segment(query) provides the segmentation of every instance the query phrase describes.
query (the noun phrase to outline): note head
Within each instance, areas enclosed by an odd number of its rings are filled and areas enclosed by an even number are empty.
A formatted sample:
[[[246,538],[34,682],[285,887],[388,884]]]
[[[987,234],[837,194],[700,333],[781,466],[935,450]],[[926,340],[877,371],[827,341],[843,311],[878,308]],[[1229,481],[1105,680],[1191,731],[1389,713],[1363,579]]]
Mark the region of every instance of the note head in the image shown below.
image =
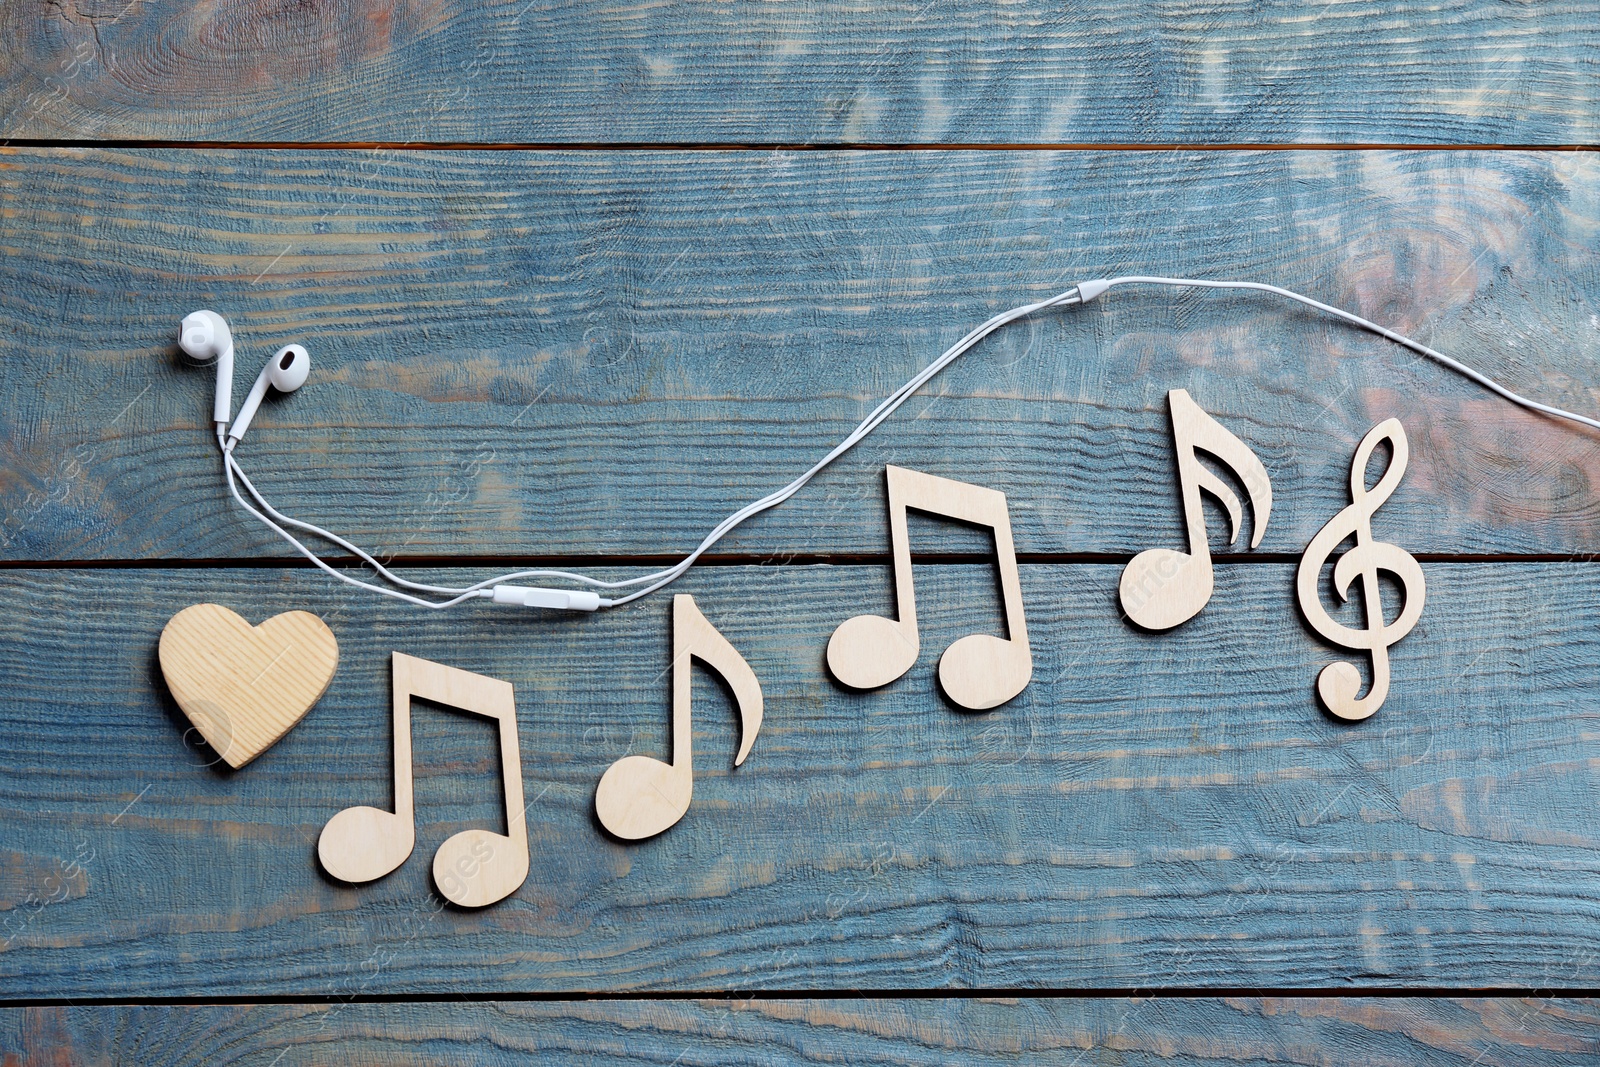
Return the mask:
[[[915,636],[908,637],[901,623],[876,615],[859,615],[846,620],[834,631],[828,643],[826,656],[829,670],[838,681],[853,689],[874,689],[890,683],[902,676],[914,665],[919,653],[919,642]]]
[[[940,684],[945,693],[954,703],[968,710],[979,711],[992,709],[1006,703],[1020,694],[1030,681],[1032,663],[1030,650],[1016,642],[988,634],[970,634],[951,644],[941,657],[939,667]]]
[[[1119,595],[1122,607],[1130,621],[1142,628],[1155,631],[1171,629],[1195,617],[1208,601],[1213,591],[1213,573],[1210,559],[1165,548],[1143,551],[1133,558],[1123,571],[1119,586]]]
[[[465,908],[485,907],[507,897],[525,881],[529,867],[529,855],[526,848],[517,848],[509,836],[477,827],[457,833],[445,841],[436,852],[433,864],[434,881],[441,894],[452,903]]]
[[[613,835],[624,840],[640,840],[663,832],[682,818],[690,806],[693,783],[692,771],[646,756],[632,755],[618,759],[603,775],[596,789],[595,802],[596,813],[605,829]]]
[[[410,820],[394,813],[368,806],[356,806],[339,811],[325,824],[318,840],[318,859],[328,874],[341,881],[352,883],[370,882],[390,874],[404,863],[414,848],[415,830]]]

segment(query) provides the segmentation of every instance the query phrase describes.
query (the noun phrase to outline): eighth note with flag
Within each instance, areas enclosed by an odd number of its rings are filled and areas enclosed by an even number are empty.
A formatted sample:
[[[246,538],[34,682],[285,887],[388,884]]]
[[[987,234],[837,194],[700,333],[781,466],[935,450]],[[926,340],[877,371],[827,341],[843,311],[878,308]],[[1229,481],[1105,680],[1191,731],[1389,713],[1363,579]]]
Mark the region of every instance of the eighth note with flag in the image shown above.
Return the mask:
[[[689,811],[693,790],[691,659],[698,659],[722,677],[730,689],[741,724],[741,743],[733,765],[742,766],[756,739],[763,721],[764,698],[758,679],[745,659],[703,614],[690,594],[677,594],[673,602],[671,762],[637,754],[623,756],[606,770],[597,787],[594,808],[604,828],[623,840],[638,840],[659,834],[677,823]]]

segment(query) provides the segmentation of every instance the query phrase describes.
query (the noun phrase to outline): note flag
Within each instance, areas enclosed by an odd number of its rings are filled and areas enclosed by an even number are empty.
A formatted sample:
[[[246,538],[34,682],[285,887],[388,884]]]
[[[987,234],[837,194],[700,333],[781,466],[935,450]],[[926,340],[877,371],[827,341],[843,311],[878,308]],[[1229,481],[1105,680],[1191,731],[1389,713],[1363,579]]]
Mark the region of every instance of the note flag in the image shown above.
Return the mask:
[[[411,698],[417,697],[494,719],[498,724],[508,835],[470,828],[447,839],[436,852],[433,865],[434,881],[445,898],[462,907],[482,907],[505,898],[523,884],[530,866],[513,685],[504,681],[396,652],[392,654],[395,812],[360,805],[339,812],[325,824],[318,842],[318,857],[328,873],[343,881],[357,883],[378,879],[401,867],[414,848],[415,836],[410,715]]]
[[[827,647],[827,664],[836,678],[849,687],[866,689],[883,686],[903,676],[916,662],[920,648],[906,509],[913,509],[991,528],[995,539],[1005,619],[1011,638],[972,633],[951,644],[940,657],[939,672],[940,684],[953,702],[972,711],[1001,706],[1021,693],[1031,679],[1032,661],[1005,494],[999,491],[890,465],[886,471],[893,563],[898,619],[865,614],[847,619],[833,632]]]
[[[1175,389],[1168,396],[1189,549],[1187,553],[1162,547],[1141,552],[1130,561],[1120,578],[1120,599],[1124,611],[1135,624],[1150,630],[1166,630],[1192,619],[1207,603],[1213,591],[1213,571],[1200,492],[1204,489],[1224,505],[1230,524],[1230,545],[1239,537],[1242,517],[1240,502],[1229,486],[1197,459],[1197,448],[1215,456],[1237,475],[1250,496],[1254,517],[1251,548],[1258,546],[1267,526],[1272,503],[1270,480],[1265,469],[1252,450],[1198,406],[1184,389]]]
[[[1302,611],[1313,628],[1325,639],[1348,648],[1371,652],[1374,678],[1367,696],[1357,698],[1362,679],[1356,665],[1343,661],[1328,664],[1319,674],[1317,690],[1328,710],[1342,719],[1359,720],[1371,716],[1384,702],[1391,682],[1388,648],[1408,634],[1421,616],[1425,599],[1424,573],[1414,558],[1396,545],[1372,540],[1371,517],[1396,489],[1408,465],[1408,439],[1399,420],[1391,417],[1373,428],[1359,444],[1351,469],[1352,504],[1340,511],[1310,542],[1297,571],[1297,596]],[[1356,545],[1340,557],[1333,570],[1334,588],[1341,599],[1348,599],[1349,588],[1358,574],[1361,578],[1367,628],[1357,629],[1335,622],[1324,608],[1317,590],[1323,567],[1335,549],[1353,534]],[[1378,576],[1384,570],[1399,580],[1402,596],[1401,609],[1393,623],[1386,622]],[[1377,485],[1369,490],[1365,485],[1367,465],[1377,444],[1390,441],[1392,457]]]
[[[682,818],[690,806],[693,787],[692,744],[692,689],[691,658],[698,658],[722,676],[732,692],[741,721],[741,744],[733,764],[739,767],[749,754],[763,721],[763,696],[757,677],[742,656],[702,614],[691,595],[679,594],[673,598],[673,626],[671,763],[640,755],[628,755],[613,763],[603,775],[596,790],[595,809],[604,828],[621,839],[636,840],[662,833]]]

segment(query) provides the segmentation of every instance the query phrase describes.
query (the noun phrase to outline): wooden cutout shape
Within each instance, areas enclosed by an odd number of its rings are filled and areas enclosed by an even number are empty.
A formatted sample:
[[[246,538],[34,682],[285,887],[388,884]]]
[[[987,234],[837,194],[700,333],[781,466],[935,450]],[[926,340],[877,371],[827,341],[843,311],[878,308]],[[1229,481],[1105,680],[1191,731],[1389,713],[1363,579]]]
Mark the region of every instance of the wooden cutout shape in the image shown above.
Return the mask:
[[[410,855],[416,842],[410,720],[411,698],[417,697],[496,720],[498,725],[508,836],[475,827],[456,834],[441,844],[434,857],[433,876],[440,893],[459,907],[483,907],[507,897],[525,881],[530,864],[513,685],[504,681],[396,652],[392,653],[395,812],[361,805],[339,811],[323,826],[317,853],[325,871],[344,882],[359,883],[376,880],[398,869]]]
[[[1177,455],[1183,510],[1189,542],[1188,553],[1162,547],[1138,553],[1127,565],[1120,579],[1119,593],[1123,610],[1133,623],[1150,630],[1167,630],[1190,620],[1206,605],[1213,591],[1213,573],[1200,490],[1210,492],[1225,507],[1230,523],[1230,545],[1237,541],[1241,528],[1242,508],[1231,488],[1196,458],[1197,448],[1211,454],[1237,474],[1249,495],[1255,519],[1250,548],[1258,547],[1267,526],[1273,498],[1268,473],[1251,449],[1199,407],[1184,389],[1175,389],[1167,395]]]
[[[845,685],[860,689],[880,688],[904,675],[917,662],[920,646],[906,512],[913,509],[992,528],[994,535],[1009,640],[988,634],[969,634],[952,643],[941,656],[938,675],[944,691],[957,705],[970,710],[984,710],[1001,705],[1019,695],[1031,680],[1032,663],[1006,497],[999,491],[891,465],[886,474],[898,619],[863,614],[846,620],[833,633],[827,647],[827,663],[834,676]]]
[[[692,692],[691,657],[698,658],[723,677],[732,691],[741,722],[741,744],[733,765],[741,766],[754,744],[763,720],[763,695],[757,677],[742,656],[702,614],[691,595],[679,594],[673,600],[672,763],[641,755],[624,756],[607,769],[596,788],[595,806],[602,825],[619,839],[636,840],[660,834],[681,819],[690,807],[693,785],[692,746]]]
[[[332,680],[338,665],[338,642],[329,628],[313,613],[290,610],[253,627],[234,611],[216,604],[199,604],[183,609],[168,621],[159,639],[158,656],[164,678],[176,702],[211,747],[233,768],[243,767],[276,742],[314,706]]]
[[[1407,635],[1419,619],[1425,602],[1425,580],[1419,564],[1409,553],[1392,544],[1372,540],[1370,518],[1397,488],[1408,464],[1409,442],[1400,421],[1391,417],[1370,430],[1357,448],[1350,475],[1352,502],[1329,521],[1307,546],[1297,572],[1297,596],[1302,612],[1315,630],[1329,642],[1371,653],[1374,681],[1367,696],[1357,698],[1362,680],[1357,666],[1344,660],[1328,664],[1318,675],[1317,691],[1330,713],[1347,720],[1363,720],[1376,712],[1385,700],[1390,684],[1389,647]],[[1360,575],[1367,626],[1360,630],[1334,622],[1323,606],[1317,589],[1324,564],[1339,544],[1354,534],[1356,545],[1340,557],[1333,570],[1334,588],[1341,600],[1348,599],[1351,583]],[[1402,591],[1402,608],[1394,623],[1386,623],[1377,575],[1381,569],[1399,580]],[[1391,443],[1392,457],[1377,485],[1369,490],[1365,484],[1367,466],[1376,445],[1385,439]]]

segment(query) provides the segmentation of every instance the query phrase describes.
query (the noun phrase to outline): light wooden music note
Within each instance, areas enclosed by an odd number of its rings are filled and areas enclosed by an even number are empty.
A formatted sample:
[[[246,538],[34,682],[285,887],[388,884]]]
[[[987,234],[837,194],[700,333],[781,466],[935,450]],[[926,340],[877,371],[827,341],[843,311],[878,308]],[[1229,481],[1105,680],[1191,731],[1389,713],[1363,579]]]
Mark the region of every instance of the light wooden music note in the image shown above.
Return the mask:
[[[624,756],[609,767],[598,784],[594,803],[602,826],[621,839],[636,840],[659,834],[678,822],[689,809],[693,788],[691,658],[698,658],[723,677],[732,691],[741,722],[741,744],[733,765],[742,765],[758,735],[763,719],[763,696],[758,679],[743,657],[701,613],[691,595],[677,594],[673,603],[671,763],[641,755]]]
[[[1327,665],[1318,675],[1317,690],[1329,712],[1343,719],[1358,720],[1372,716],[1384,702],[1390,685],[1389,647],[1405,637],[1419,620],[1425,601],[1425,579],[1416,558],[1394,544],[1372,540],[1371,517],[1398,487],[1408,463],[1409,441],[1399,420],[1392,417],[1373,427],[1359,445],[1352,464],[1350,479],[1352,503],[1332,518],[1308,545],[1297,572],[1297,596],[1302,611],[1314,629],[1329,642],[1371,653],[1374,677],[1368,695],[1358,698],[1362,680],[1356,665],[1342,660]],[[1323,606],[1317,588],[1324,565],[1338,545],[1353,535],[1356,545],[1340,557],[1333,571],[1333,587],[1341,599],[1347,599],[1355,576],[1361,576],[1367,627],[1357,630],[1334,621]],[[1398,578],[1402,595],[1401,610],[1393,623],[1386,623],[1378,575],[1380,569]],[[1391,443],[1391,459],[1377,485],[1369,490],[1365,484],[1367,465],[1377,445],[1385,439]]]
[[[941,656],[938,673],[943,690],[957,705],[975,711],[1002,705],[1022,692],[1031,678],[1032,663],[1006,498],[1000,491],[890,465],[886,474],[898,620],[864,614],[847,620],[834,631],[827,646],[827,664],[837,680],[853,688],[868,689],[883,686],[903,676],[918,659],[920,645],[906,513],[908,508],[992,528],[995,539],[1005,617],[1010,639],[987,634],[969,634],[952,643]]]
[[[398,869],[412,852],[415,839],[410,711],[411,699],[417,697],[494,719],[498,723],[508,836],[483,829],[468,829],[447,839],[436,852],[433,865],[434,882],[449,901],[463,907],[482,907],[505,898],[524,882],[530,866],[513,685],[504,681],[396,652],[392,654],[395,812],[361,805],[337,812],[324,826],[318,842],[318,857],[328,873],[345,882],[360,883],[378,879]]]
[[[1207,603],[1213,591],[1213,571],[1200,492],[1203,488],[1223,504],[1230,522],[1230,546],[1239,538],[1242,516],[1240,502],[1229,486],[1197,459],[1196,449],[1210,453],[1236,473],[1249,494],[1254,514],[1254,530],[1250,545],[1257,548],[1267,527],[1272,501],[1270,480],[1261,462],[1247,446],[1200,408],[1184,389],[1170,390],[1168,397],[1189,546],[1188,553],[1166,548],[1149,549],[1136,555],[1125,568],[1118,588],[1124,612],[1136,625],[1153,630],[1167,630],[1193,618]]]

